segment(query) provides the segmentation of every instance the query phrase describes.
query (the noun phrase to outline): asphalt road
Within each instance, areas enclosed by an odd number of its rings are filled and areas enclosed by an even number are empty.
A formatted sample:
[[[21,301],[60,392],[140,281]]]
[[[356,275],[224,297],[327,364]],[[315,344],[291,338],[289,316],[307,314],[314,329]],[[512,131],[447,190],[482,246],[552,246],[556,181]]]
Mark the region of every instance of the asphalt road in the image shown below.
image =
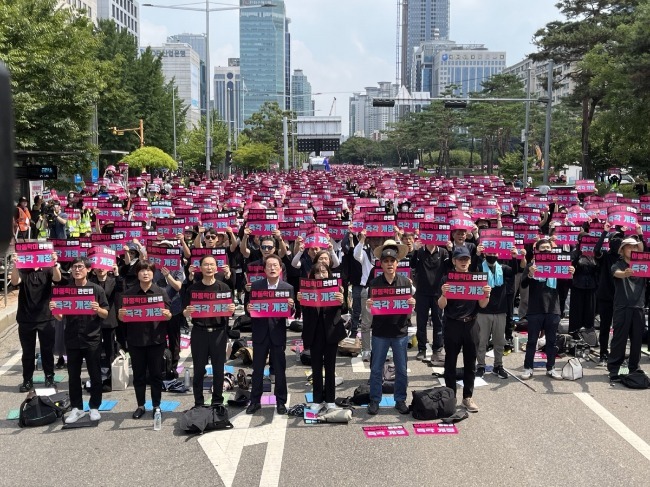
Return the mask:
[[[586,362],[584,379],[577,381],[552,381],[539,372],[530,382],[536,393],[511,378],[503,380],[487,374],[488,385],[476,389],[474,397],[481,410],[458,425],[458,435],[415,436],[412,425],[414,420],[388,407],[372,418],[360,407],[349,425],[305,425],[301,419],[278,417],[269,405],[252,417],[231,409],[235,430],[210,433],[201,437],[189,437],[175,429],[181,412],[193,404],[192,394],[178,395],[164,393],[163,399],[182,402],[174,413],[163,413],[163,429],[153,432],[151,415],[135,421],[130,417],[136,406],[133,390],[108,393],[104,398],[119,401],[111,412],[104,412],[98,427],[63,431],[60,423],[38,428],[20,429],[15,420],[5,420],[10,409],[18,408],[24,396],[18,392],[21,376],[18,339],[15,325],[0,337],[0,455],[3,465],[0,486],[35,485],[51,486],[74,485],[112,486],[126,483],[145,486],[194,485],[371,486],[384,485],[569,485],[573,486],[650,485],[647,472],[650,465],[650,425],[647,420],[650,393],[609,386],[604,370]],[[304,402],[304,393],[310,390],[305,379],[305,369],[288,349],[290,404]],[[339,357],[336,372],[346,380],[336,391],[339,396],[350,395],[356,386],[367,381],[368,372],[353,372],[350,358]],[[428,366],[414,360],[414,351],[409,351],[409,391],[431,387],[435,381]],[[365,425],[404,425],[410,436],[406,437],[366,439],[361,428]],[[524,354],[514,353],[504,358],[507,369],[521,373]],[[642,358],[642,367],[649,370],[647,357]],[[58,390],[67,390],[67,382],[62,382]]]

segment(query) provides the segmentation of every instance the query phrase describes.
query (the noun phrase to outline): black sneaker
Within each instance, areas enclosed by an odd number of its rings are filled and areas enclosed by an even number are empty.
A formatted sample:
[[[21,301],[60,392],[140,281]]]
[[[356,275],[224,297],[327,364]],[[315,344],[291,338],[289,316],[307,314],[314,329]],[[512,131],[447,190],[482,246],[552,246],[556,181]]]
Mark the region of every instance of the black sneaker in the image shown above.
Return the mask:
[[[410,410],[405,401],[397,401],[395,407],[396,410],[401,414],[409,414]]]
[[[379,410],[379,402],[371,400],[368,405],[367,410],[368,414],[373,415],[374,415],[378,414]]]
[[[485,372],[485,367],[478,367],[476,371],[475,377],[481,378],[484,376]]]
[[[31,380],[26,380],[28,381],[24,381],[20,386],[19,391],[22,393],[28,392],[32,390],[34,388],[33,383]]]
[[[57,370],[58,369],[62,369],[66,367],[66,363],[63,356],[59,356],[59,357],[55,366]]]
[[[502,379],[507,379],[508,377],[508,375],[504,368],[501,366],[500,366],[493,368],[493,369],[492,373]]]
[[[53,376],[49,377],[46,377],[44,383],[44,388],[50,388],[55,387],[55,383],[54,378]]]

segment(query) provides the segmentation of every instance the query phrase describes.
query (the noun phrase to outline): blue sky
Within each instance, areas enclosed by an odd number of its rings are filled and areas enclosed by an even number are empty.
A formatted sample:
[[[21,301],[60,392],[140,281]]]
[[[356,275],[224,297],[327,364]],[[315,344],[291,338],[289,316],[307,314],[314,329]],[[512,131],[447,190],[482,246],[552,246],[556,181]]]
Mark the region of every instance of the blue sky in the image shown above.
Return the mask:
[[[348,99],[353,92],[358,92],[381,81],[395,81],[396,21],[396,0],[285,0],[287,15],[291,20],[290,29],[292,36],[292,69],[302,69],[312,85],[315,94],[316,115],[328,115],[334,96],[337,100],[335,114],[343,117],[343,133],[347,135]],[[451,0],[451,39],[459,43],[484,43],[489,49],[506,51],[508,65],[518,62],[536,49],[531,42],[534,32],[548,22],[559,19],[561,15],[554,5],[557,0]],[[141,45],[159,45],[165,41],[167,36],[186,32],[205,33],[205,14],[201,12],[170,10],[141,6]],[[213,66],[226,65],[227,57],[239,57],[238,12],[212,12],[210,24],[211,44],[211,62]],[[189,3],[170,0],[150,1],[157,5],[176,5]],[[202,7],[201,2],[195,2],[192,7]],[[212,5],[221,8],[226,2]],[[239,4],[233,0],[230,4]]]

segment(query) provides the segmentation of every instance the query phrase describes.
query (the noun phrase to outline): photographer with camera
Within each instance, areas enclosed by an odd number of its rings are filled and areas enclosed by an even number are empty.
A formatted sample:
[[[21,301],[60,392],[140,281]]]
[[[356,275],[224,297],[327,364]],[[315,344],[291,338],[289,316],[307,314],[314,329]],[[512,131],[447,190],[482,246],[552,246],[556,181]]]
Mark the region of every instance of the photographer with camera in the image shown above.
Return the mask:
[[[51,206],[47,208],[44,212],[47,219],[47,223],[49,232],[49,238],[54,239],[66,239],[67,237],[66,233],[67,215],[62,211],[60,203],[58,200],[54,200]]]

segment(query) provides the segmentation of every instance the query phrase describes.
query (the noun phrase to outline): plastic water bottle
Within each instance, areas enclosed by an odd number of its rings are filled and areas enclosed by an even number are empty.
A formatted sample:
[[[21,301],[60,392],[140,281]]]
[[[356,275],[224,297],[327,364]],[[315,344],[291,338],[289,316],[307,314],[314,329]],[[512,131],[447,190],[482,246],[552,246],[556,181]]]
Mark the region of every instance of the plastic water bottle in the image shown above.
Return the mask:
[[[36,370],[42,370],[42,357],[40,353],[37,353],[36,356]]]
[[[161,430],[162,422],[162,417],[161,413],[160,408],[156,408],[154,414],[153,427],[154,431],[159,431]]]
[[[188,388],[188,390],[191,386],[191,377],[189,367],[186,367],[184,371],[184,386]]]

